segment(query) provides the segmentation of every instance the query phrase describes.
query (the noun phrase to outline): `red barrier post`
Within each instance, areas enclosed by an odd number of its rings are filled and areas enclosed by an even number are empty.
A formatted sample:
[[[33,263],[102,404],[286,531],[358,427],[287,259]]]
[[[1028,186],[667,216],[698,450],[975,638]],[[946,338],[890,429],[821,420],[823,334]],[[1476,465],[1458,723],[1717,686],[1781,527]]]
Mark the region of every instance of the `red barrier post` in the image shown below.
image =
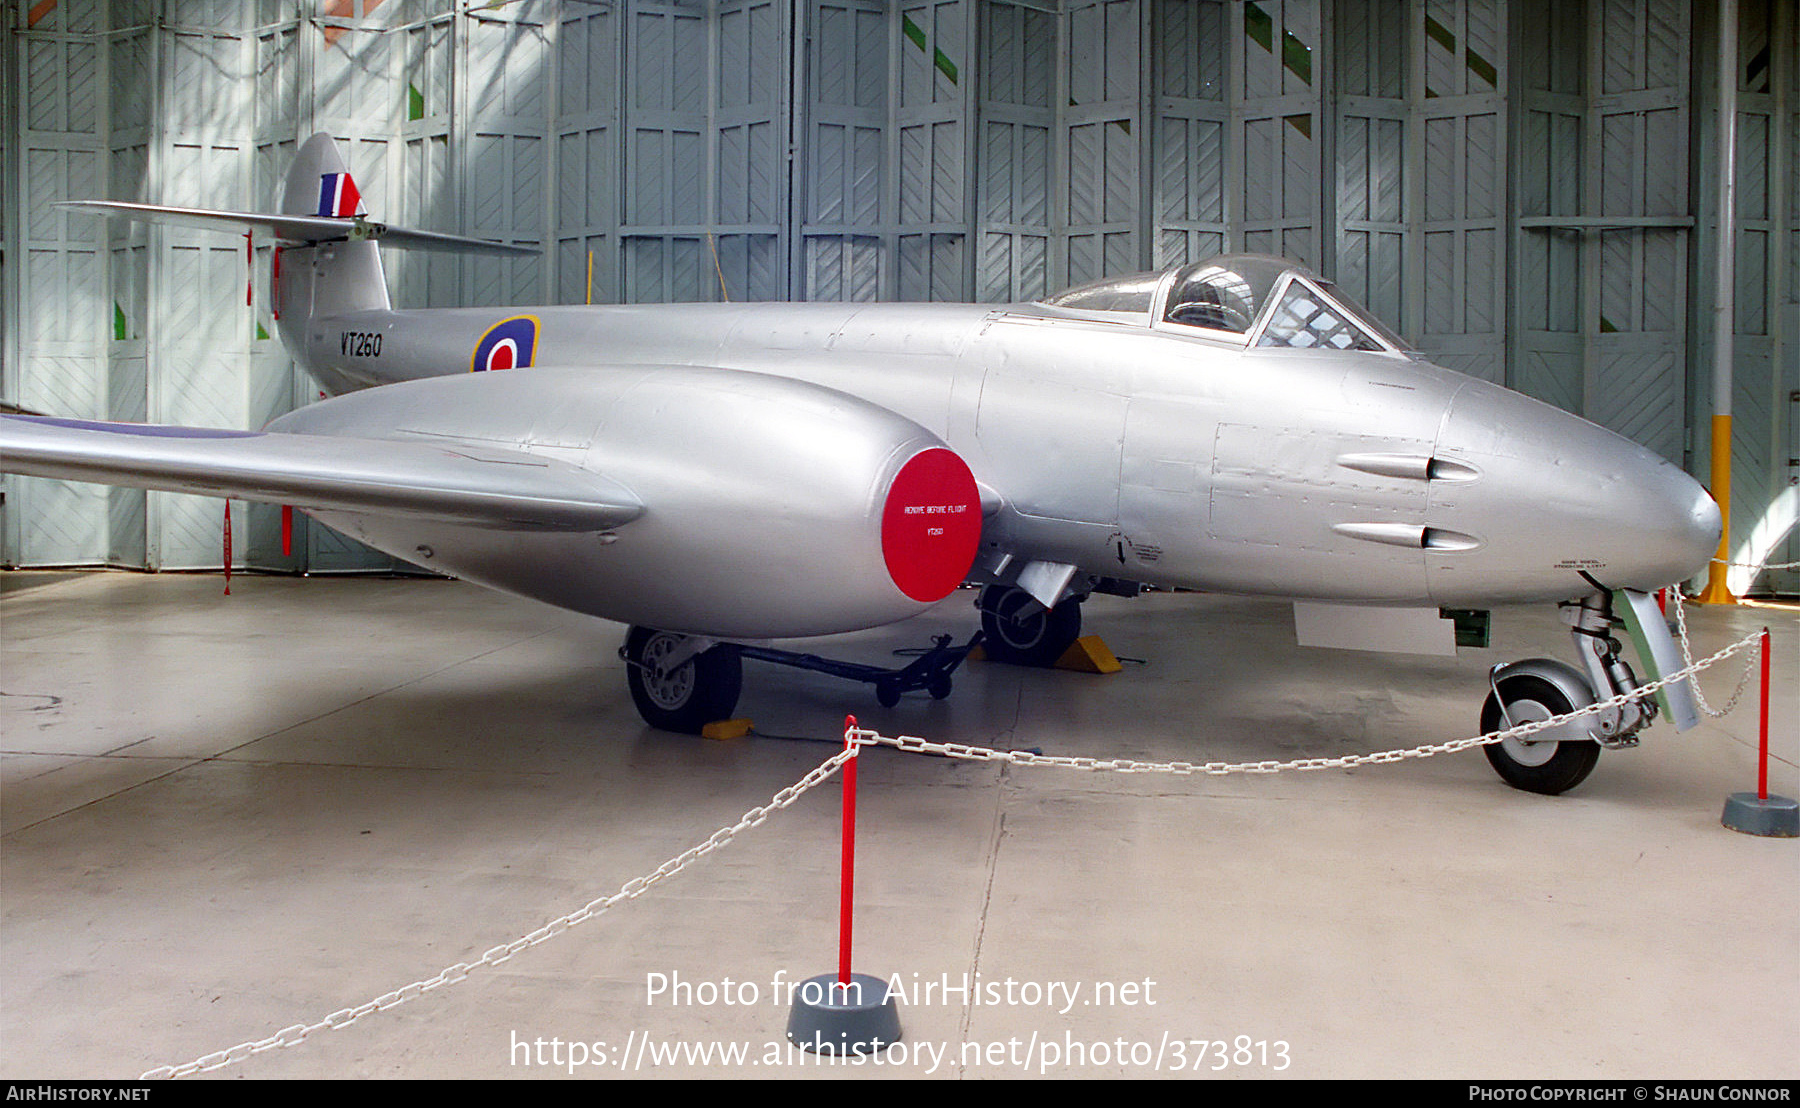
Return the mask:
[[[1768,783],[1769,742],[1769,709],[1771,682],[1771,637],[1766,626],[1760,635],[1761,665],[1761,695],[1759,729],[1758,787],[1756,793],[1742,792],[1728,794],[1721,821],[1727,828],[1744,833],[1762,836],[1800,838],[1800,804],[1793,798],[1770,795]]]
[[[1768,786],[1769,732],[1768,720],[1770,693],[1770,634],[1766,626],[1761,634],[1761,692],[1759,758],[1759,779],[1758,798],[1765,802],[1769,799]]]
[[[890,994],[886,980],[873,975],[851,973],[855,814],[855,782],[859,747],[855,716],[845,717],[845,760],[843,764],[840,926],[839,966],[835,975],[829,973],[806,979],[793,994],[787,1027],[788,1041],[804,1049],[837,1055],[872,1053],[900,1040],[901,1031],[896,998]]]
[[[844,765],[842,800],[841,895],[840,906],[840,949],[838,979],[840,984],[848,986],[851,976],[852,923],[853,908],[856,774],[857,760],[853,734],[856,728],[855,716],[847,716],[845,723],[845,749],[852,752],[852,756]]]

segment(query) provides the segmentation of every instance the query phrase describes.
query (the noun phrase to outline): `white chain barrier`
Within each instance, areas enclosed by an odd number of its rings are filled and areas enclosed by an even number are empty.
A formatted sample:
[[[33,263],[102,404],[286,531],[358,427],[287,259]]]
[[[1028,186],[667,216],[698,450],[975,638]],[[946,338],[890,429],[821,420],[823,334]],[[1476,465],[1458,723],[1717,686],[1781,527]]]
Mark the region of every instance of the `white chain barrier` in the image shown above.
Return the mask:
[[[1724,559],[1714,558],[1713,563],[1735,568],[1748,568],[1760,572],[1764,570],[1800,568],[1800,562],[1771,563],[1773,562],[1753,563],[1732,562]]]
[[[890,746],[900,750],[975,761],[998,761],[1018,765],[1129,773],[1202,774],[1216,776],[1348,768],[1458,752],[1511,739],[1521,739],[1583,717],[1599,714],[1651,695],[1665,686],[1690,680],[1698,698],[1699,690],[1695,675],[1730,656],[1758,645],[1762,632],[1754,632],[1695,664],[1689,656],[1684,621],[1681,640],[1688,665],[1682,670],[1594,704],[1539,721],[1529,721],[1495,733],[1412,748],[1338,757],[1236,763],[1146,762],[1132,760],[1042,755],[1027,751],[1003,751],[954,743],[939,743],[911,736],[888,737],[872,730],[858,729],[851,733],[859,743]],[[1732,709],[1757,662],[1753,654],[1730,702],[1717,716]]]
[[[1709,703],[1700,688],[1697,678],[1691,684],[1697,704],[1706,715],[1715,718],[1721,717],[1732,711],[1748,685],[1751,676],[1757,665],[1754,657],[1747,664],[1734,690],[1722,709],[1714,709]],[[1690,669],[1694,668],[1685,616],[1686,598],[1677,590],[1671,590],[1676,600],[1675,608],[1679,642],[1684,660]],[[1755,632],[1752,637],[1760,639],[1762,632]]]
[[[374,1012],[389,1009],[438,988],[465,980],[473,970],[502,963],[519,953],[598,916],[619,903],[640,896],[652,886],[732,841],[737,834],[761,824],[772,814],[793,804],[801,795],[829,778],[858,752],[852,745],[819,765],[794,784],[777,792],[768,804],[750,810],[734,825],[719,829],[701,843],[666,861],[651,874],[628,881],[611,895],[597,899],[509,943],[493,947],[472,963],[455,963],[430,978],[409,984],[353,1008],[341,1009],[312,1024],[294,1024],[264,1039],[244,1043],[179,1066],[163,1066],[143,1073],[140,1079],[178,1078],[223,1067],[271,1050],[298,1045],[315,1032],[327,1029],[340,1030]]]
[[[478,968],[493,966],[597,916],[621,902],[639,897],[655,884],[732,841],[737,834],[757,826],[836,773],[862,746],[877,745],[958,759],[1098,771],[1218,776],[1359,767],[1458,752],[1512,738],[1521,738],[1649,696],[1667,685],[1689,680],[1701,706],[1715,718],[1732,711],[1757,663],[1753,654],[1736,689],[1722,710],[1713,710],[1701,695],[1696,674],[1759,643],[1762,631],[1754,632],[1696,663],[1692,659],[1681,601],[1677,599],[1676,616],[1686,668],[1627,692],[1548,719],[1523,723],[1501,732],[1413,748],[1337,757],[1236,763],[1146,762],[1133,760],[1044,755],[1026,751],[1005,751],[956,743],[939,743],[912,736],[891,737],[860,727],[845,731],[852,744],[773,796],[770,803],[750,810],[735,824],[720,829],[699,844],[665,862],[652,873],[625,883],[616,893],[595,900],[507,944],[493,947],[472,963],[454,963],[432,977],[403,986],[356,1007],[339,1010],[312,1024],[294,1024],[260,1040],[242,1043],[182,1065],[157,1067],[142,1074],[142,1079],[177,1078],[221,1068],[271,1050],[298,1045],[317,1031],[343,1029],[372,1013],[386,1010],[439,988],[462,981]]]

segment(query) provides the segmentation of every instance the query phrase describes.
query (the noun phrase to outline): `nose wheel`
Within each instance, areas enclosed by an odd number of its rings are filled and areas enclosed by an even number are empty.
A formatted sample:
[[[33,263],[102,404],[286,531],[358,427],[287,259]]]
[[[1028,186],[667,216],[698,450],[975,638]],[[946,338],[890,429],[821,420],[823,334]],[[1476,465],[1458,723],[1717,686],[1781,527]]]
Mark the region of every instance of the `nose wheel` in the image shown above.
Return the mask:
[[[1580,784],[1594,768],[1600,753],[1600,744],[1590,740],[1550,739],[1537,741],[1509,738],[1482,747],[1492,767],[1510,785],[1521,790],[1549,795],[1561,794]],[[1548,680],[1524,674],[1497,678],[1481,712],[1482,734],[1496,734],[1523,723],[1543,721],[1576,709],[1568,696]]]

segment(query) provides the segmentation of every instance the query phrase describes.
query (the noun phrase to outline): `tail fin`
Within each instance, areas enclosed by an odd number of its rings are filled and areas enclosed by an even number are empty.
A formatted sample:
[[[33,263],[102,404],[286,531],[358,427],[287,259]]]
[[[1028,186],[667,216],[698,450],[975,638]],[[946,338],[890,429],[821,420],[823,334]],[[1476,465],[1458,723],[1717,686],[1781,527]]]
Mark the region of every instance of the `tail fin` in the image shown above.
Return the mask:
[[[367,216],[360,193],[331,136],[325,133],[318,133],[309,138],[300,148],[288,175],[281,209],[284,214],[342,218]]]
[[[330,316],[348,312],[387,310],[391,307],[378,247],[360,230],[368,224],[359,191],[331,135],[319,132],[302,143],[287,177],[281,209],[283,215],[311,217],[352,224],[343,241],[309,240],[304,248],[289,248],[277,294],[282,324],[299,323],[312,316]]]

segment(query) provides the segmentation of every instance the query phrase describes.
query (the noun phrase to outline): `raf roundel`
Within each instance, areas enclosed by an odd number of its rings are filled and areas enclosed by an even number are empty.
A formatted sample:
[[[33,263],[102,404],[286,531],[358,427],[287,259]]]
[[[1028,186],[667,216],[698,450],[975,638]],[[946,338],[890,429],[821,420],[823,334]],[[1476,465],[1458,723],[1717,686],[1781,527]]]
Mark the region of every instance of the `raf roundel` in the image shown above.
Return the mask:
[[[930,604],[944,598],[965,579],[977,552],[981,528],[979,492],[969,467],[954,451],[940,447],[920,451],[903,465],[890,485],[884,507],[881,534],[885,562],[894,584],[909,598]]]
[[[517,316],[503,320],[489,328],[478,341],[471,359],[470,371],[475,372],[528,367],[533,364],[539,321],[535,316]]]

